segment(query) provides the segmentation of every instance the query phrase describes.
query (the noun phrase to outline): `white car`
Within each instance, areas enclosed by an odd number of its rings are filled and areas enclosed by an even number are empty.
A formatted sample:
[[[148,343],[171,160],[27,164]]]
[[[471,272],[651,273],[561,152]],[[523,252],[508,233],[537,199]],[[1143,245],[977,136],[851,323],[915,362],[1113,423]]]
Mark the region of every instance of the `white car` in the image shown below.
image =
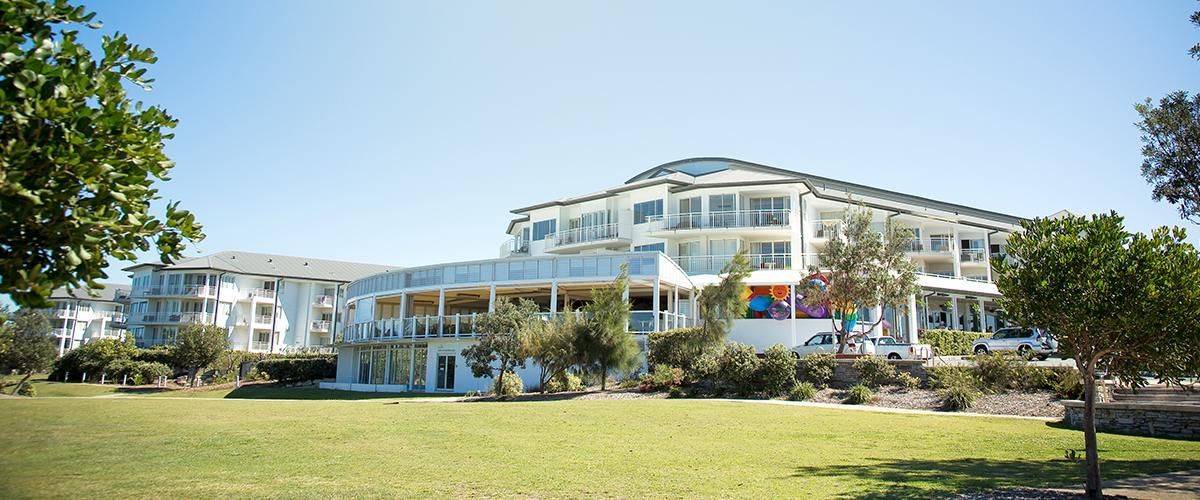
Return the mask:
[[[800,357],[820,352],[837,353],[840,335],[829,332],[824,332],[815,335],[807,340],[804,344],[792,347],[792,351],[795,356]],[[846,348],[846,354],[866,354],[875,355],[874,343],[860,334],[849,336]]]
[[[1058,343],[1050,333],[1034,328],[1025,328],[1012,327],[998,329],[992,337],[976,340],[972,346],[972,352],[977,355],[1000,351],[1015,351],[1025,357],[1036,357],[1043,360],[1057,351]]]
[[[927,344],[919,344],[903,343],[897,342],[894,338],[886,336],[874,338],[875,355],[894,360],[905,359],[928,359],[933,357],[932,345]]]

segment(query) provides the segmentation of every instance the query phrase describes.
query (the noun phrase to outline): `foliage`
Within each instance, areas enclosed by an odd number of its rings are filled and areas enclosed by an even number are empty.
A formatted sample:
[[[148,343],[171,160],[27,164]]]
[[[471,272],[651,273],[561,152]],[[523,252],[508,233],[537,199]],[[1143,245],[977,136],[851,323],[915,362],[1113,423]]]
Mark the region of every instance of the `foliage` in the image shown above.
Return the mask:
[[[720,271],[721,280],[717,283],[701,289],[697,301],[698,313],[702,335],[706,342],[722,344],[733,321],[744,316],[747,306],[743,296],[745,288],[744,279],[751,274],[752,269],[744,249],[738,251],[733,257]]]
[[[947,372],[948,377],[943,379],[937,392],[939,396],[943,401],[943,406],[947,409],[957,411],[965,410],[971,408],[982,394],[975,382],[975,380],[961,371]]]
[[[639,363],[640,348],[633,336],[628,333],[631,305],[624,297],[629,284],[627,265],[622,265],[620,273],[611,286],[592,289],[593,300],[583,308],[587,318],[586,325],[575,338],[575,347],[578,363],[583,369],[595,373],[601,381],[601,390],[606,390],[609,371],[626,372],[633,370]]]
[[[500,301],[495,304],[494,311],[479,318],[477,326],[479,331],[483,332],[475,343],[464,349],[461,353],[476,378],[497,378],[497,385],[503,388],[509,387],[502,380],[517,368],[525,367],[527,352],[525,341],[529,332],[540,321],[538,317],[539,309],[536,303],[528,299],[520,299],[516,301]]]
[[[1011,389],[1022,389],[1030,385],[1025,382],[1030,367],[1027,360],[1013,353],[998,352],[994,353],[975,356],[973,370],[980,389],[991,394],[1001,393]]]
[[[890,217],[886,220],[884,232],[880,234],[872,230],[872,211],[864,206],[847,210],[841,223],[841,230],[833,232],[819,256],[820,268],[813,266],[809,271],[816,273],[827,270],[828,283],[821,287],[807,281],[800,284],[805,303],[815,306],[830,304],[842,308],[868,308],[892,306],[899,308],[907,304],[908,297],[920,291],[916,284],[915,264],[905,253],[913,238],[912,231],[894,223]],[[842,315],[841,322],[831,319],[835,331],[841,334],[837,353],[844,353],[850,328],[848,315]],[[882,320],[882,314],[875,324],[872,328]]]
[[[908,372],[899,372],[894,381],[900,387],[905,390],[911,390],[919,388],[921,383],[920,379]]]
[[[136,361],[156,362],[171,365],[175,362],[174,356],[171,346],[160,345],[149,348],[143,348],[139,349],[133,354],[132,359]]]
[[[569,371],[564,370],[557,373],[550,377],[545,386],[545,392],[553,393],[566,392],[577,392],[585,390],[580,377]]]
[[[131,359],[137,349],[131,336],[126,336],[124,340],[108,338],[93,340],[78,347],[70,352],[74,357],[77,364],[76,371],[85,372],[97,375],[111,371],[112,364],[118,361]]]
[[[336,375],[337,362],[336,355],[327,354],[319,356],[285,357],[261,360],[256,364],[256,368],[259,372],[267,374],[269,378],[284,383],[294,383],[325,379],[333,379]]]
[[[161,378],[170,377],[173,373],[172,368],[165,364],[157,362],[137,361],[124,361],[118,363],[114,368],[114,380],[123,380],[125,375],[128,375],[130,381],[135,385],[142,385],[155,383]]]
[[[79,41],[76,26],[100,28],[93,13],[64,1],[8,0],[0,11],[0,144],[0,203],[6,216],[0,219],[4,243],[0,258],[0,293],[7,293],[20,306],[49,307],[48,296],[57,286],[99,288],[109,256],[119,260],[135,260],[137,251],[149,251],[152,242],[164,263],[182,255],[185,240],[198,241],[204,237],[192,214],[168,203],[164,220],[150,213],[151,203],[159,198],[155,183],[166,180],[173,164],[164,152],[164,144],[178,122],[161,108],[131,101],[126,94],[126,83],[149,91],[152,80],[146,77],[146,66],[158,60],[152,50],[132,44],[123,33],[101,38],[102,57],[97,58]]]
[[[753,347],[745,344],[734,342],[726,345],[723,350],[719,359],[717,378],[720,384],[726,388],[744,396],[749,394],[755,390],[761,363]]]
[[[1008,259],[997,259],[993,264],[1003,308],[1016,323],[1043,328],[1057,335],[1059,352],[1073,357],[1084,379],[1084,430],[1089,494],[1101,491],[1095,419],[1095,373],[1101,368],[1129,385],[1144,385],[1143,371],[1177,385],[1183,376],[1200,372],[1200,310],[1200,255],[1187,241],[1184,229],[1160,227],[1149,235],[1127,233],[1121,216],[1114,213],[1086,217],[1071,215],[1022,222],[1022,230],[1008,238]]]
[[[789,399],[795,401],[802,401],[809,400],[815,397],[818,389],[810,382],[798,382],[792,389],[789,394]]]
[[[815,353],[802,357],[799,362],[800,370],[800,378],[804,381],[810,382],[817,387],[822,388],[827,387],[832,379],[836,365],[836,357],[831,353]]]
[[[1073,367],[1061,367],[1054,370],[1055,375],[1052,388],[1057,396],[1063,399],[1077,399],[1082,397],[1083,392],[1082,377],[1077,369]]]
[[[782,344],[774,344],[766,349],[760,362],[758,379],[762,389],[767,397],[777,397],[786,394],[796,383],[797,361],[792,352]]]
[[[896,377],[896,369],[884,359],[874,356],[860,357],[852,364],[858,374],[860,382],[870,387],[879,387],[893,381]]]
[[[928,381],[929,388],[937,390],[947,387],[951,384],[963,379],[970,380],[971,385],[977,385],[973,368],[966,366],[935,366],[937,367],[927,367]]]
[[[860,383],[855,385],[848,391],[846,399],[843,402],[847,404],[868,404],[874,397],[873,393],[870,387]]]
[[[15,392],[15,394],[19,396],[32,397],[36,397],[37,392],[33,384],[32,384],[27,381],[23,382],[20,382]]]
[[[694,381],[709,377],[716,373],[717,361],[724,343],[720,340],[714,341],[700,328],[690,327],[650,333],[648,340],[649,345],[648,362],[651,365],[663,364],[682,369],[688,380]]]
[[[655,366],[652,372],[644,374],[640,377],[639,391],[643,392],[651,392],[667,390],[680,386],[683,382],[683,371],[679,368],[660,364]]]
[[[227,350],[229,345],[226,330],[220,326],[203,324],[188,324],[179,329],[175,344],[171,348],[173,365],[186,369],[189,375],[189,384],[194,386],[196,382],[198,371],[216,361],[223,352]]]
[[[529,358],[537,364],[540,369],[538,387],[545,389],[549,380],[558,377],[575,364],[579,357],[575,347],[576,339],[587,325],[574,314],[566,313],[556,315],[549,321],[534,323],[525,334],[524,344]]]
[[[50,367],[57,353],[57,348],[53,339],[49,322],[42,313],[34,310],[22,309],[17,312],[9,324],[0,325],[0,335],[6,348],[0,355],[0,369],[16,372],[24,376],[17,385],[14,392],[24,384],[34,372],[42,372]]]
[[[521,395],[524,391],[524,386],[521,377],[513,371],[509,371],[494,380],[488,392],[500,398],[506,398]]]
[[[931,345],[937,356],[963,356],[972,354],[971,347],[976,340],[992,337],[993,333],[984,333],[959,330],[939,329],[921,331],[920,342]]]
[[[1190,97],[1187,91],[1175,91],[1160,99],[1156,107],[1149,97],[1142,103],[1136,104],[1135,108],[1142,120],[1136,124],[1141,132],[1143,162],[1141,166],[1142,177],[1152,186],[1152,198],[1156,201],[1166,200],[1170,204],[1176,205],[1181,217],[1200,225],[1200,93]]]

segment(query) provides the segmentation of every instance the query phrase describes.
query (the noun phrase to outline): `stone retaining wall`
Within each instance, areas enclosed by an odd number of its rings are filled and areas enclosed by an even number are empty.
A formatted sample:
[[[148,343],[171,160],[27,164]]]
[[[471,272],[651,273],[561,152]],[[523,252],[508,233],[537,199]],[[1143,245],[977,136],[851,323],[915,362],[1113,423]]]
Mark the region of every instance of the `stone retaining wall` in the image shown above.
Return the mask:
[[[837,387],[849,387],[859,383],[859,376],[856,369],[853,366],[856,359],[838,359],[830,385]],[[916,377],[924,383],[928,378],[924,360],[887,360],[898,372],[907,373]]]
[[[1143,403],[1096,403],[1097,430],[1116,433],[1188,439],[1200,439],[1200,405],[1149,404]],[[1074,428],[1082,428],[1084,410],[1082,401],[1069,400],[1061,402],[1066,407],[1065,423]]]

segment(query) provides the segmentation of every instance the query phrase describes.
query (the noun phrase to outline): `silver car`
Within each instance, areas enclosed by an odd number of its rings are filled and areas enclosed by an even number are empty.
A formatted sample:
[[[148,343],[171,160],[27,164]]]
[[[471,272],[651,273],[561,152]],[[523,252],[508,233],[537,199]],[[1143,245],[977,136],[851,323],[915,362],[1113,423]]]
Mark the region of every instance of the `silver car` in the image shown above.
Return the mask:
[[[792,347],[793,354],[797,357],[801,357],[820,352],[837,353],[840,335],[829,332],[816,334],[801,345]],[[849,336],[847,343],[847,354],[875,354],[874,344],[872,340],[859,334]]]
[[[1036,357],[1039,359],[1044,360],[1057,351],[1058,343],[1050,333],[1034,328],[1011,327],[998,329],[992,337],[976,340],[972,346],[972,352],[977,355],[1003,351],[1014,351],[1026,358]]]

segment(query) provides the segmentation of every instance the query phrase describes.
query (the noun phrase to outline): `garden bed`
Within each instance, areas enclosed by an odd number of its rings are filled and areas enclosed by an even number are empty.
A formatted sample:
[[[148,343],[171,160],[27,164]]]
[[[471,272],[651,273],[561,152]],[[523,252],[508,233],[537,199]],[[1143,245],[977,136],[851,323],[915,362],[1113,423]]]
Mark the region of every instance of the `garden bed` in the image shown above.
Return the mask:
[[[1014,392],[983,396],[967,411],[974,413],[1046,417],[1062,417],[1066,411],[1055,394],[1049,391],[1039,391],[1030,393]],[[903,390],[892,385],[875,390],[874,399],[869,405],[878,407],[932,410],[943,410],[942,400],[935,391],[927,389],[917,389]],[[829,403],[843,403],[849,391],[828,388],[819,391],[811,401]]]

